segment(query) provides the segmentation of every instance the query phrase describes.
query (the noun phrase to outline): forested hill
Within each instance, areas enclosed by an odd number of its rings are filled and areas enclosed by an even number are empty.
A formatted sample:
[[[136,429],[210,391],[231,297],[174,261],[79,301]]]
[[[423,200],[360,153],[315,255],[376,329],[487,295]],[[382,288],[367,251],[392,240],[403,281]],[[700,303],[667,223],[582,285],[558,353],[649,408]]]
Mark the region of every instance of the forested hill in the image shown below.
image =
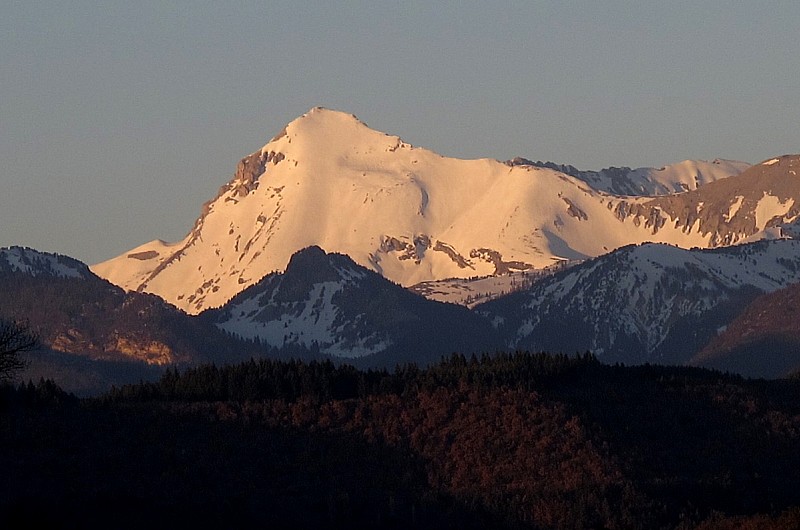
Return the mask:
[[[698,368],[605,366],[589,355],[573,357],[518,353],[471,358],[455,355],[423,370],[412,365],[386,370],[361,371],[345,365],[261,360],[226,367],[204,366],[168,372],[157,382],[118,388],[102,398],[76,401],[44,383],[4,391],[0,428],[0,525],[18,517],[51,525],[137,527],[149,524],[201,527],[404,528],[700,528],[704,530],[742,528],[798,528],[800,516],[800,379],[750,380]]]

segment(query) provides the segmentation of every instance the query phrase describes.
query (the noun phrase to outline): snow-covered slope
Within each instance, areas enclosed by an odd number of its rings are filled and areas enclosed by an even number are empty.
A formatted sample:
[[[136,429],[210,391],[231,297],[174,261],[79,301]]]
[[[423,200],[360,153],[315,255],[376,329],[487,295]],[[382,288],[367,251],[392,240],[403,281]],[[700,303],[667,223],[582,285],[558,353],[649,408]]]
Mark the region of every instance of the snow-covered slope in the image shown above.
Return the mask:
[[[684,363],[701,348],[758,294],[774,291],[798,280],[800,268],[800,240],[772,240],[713,250],[686,250],[662,244],[648,244],[626,247],[538,282],[530,289],[478,306],[476,311],[488,318],[505,338],[507,347],[570,353],[593,351],[605,361]]]
[[[205,312],[202,317],[213,320],[218,327],[246,339],[257,339],[263,344],[282,349],[297,347],[334,358],[373,359],[368,364],[394,366],[397,362],[410,361],[423,364],[455,351],[478,353],[491,350],[499,344],[491,327],[487,322],[462,307],[430,301],[386,280],[376,273],[354,263],[349,257],[339,254],[327,254],[318,247],[309,247],[292,256],[285,272],[272,274],[238,295],[222,308]]]
[[[174,244],[153,241],[91,268],[99,275],[127,289],[152,292],[192,314],[220,305],[270,272],[284,270],[292,253],[312,245],[351,256],[357,262],[404,286],[446,278],[464,278],[546,267],[564,260],[598,256],[626,244],[650,241],[666,242],[685,247],[708,246],[717,236],[660,220],[666,210],[645,197],[615,197],[595,190],[578,178],[547,168],[509,165],[495,160],[462,160],[447,158],[371,129],[351,115],[318,108],[295,120],[261,149],[241,161],[235,176],[206,207],[187,238]],[[771,215],[774,204],[766,201],[764,207]]]
[[[583,171],[571,166],[539,161],[533,162],[523,158],[516,158],[508,162],[512,165],[528,165],[552,169],[571,175],[587,183],[594,189],[617,195],[648,196],[667,195],[696,189],[703,185],[731,176],[739,174],[751,166],[745,162],[717,159],[710,162],[699,160],[688,160],[658,168],[645,167],[634,169],[627,167],[612,167],[597,171]]]
[[[506,274],[464,279],[458,278],[422,282],[409,287],[411,291],[432,300],[449,303],[463,305],[471,308],[482,303],[505,296],[514,292],[530,288],[534,283],[576,264],[582,262],[565,260],[549,267],[534,270],[510,272]]]

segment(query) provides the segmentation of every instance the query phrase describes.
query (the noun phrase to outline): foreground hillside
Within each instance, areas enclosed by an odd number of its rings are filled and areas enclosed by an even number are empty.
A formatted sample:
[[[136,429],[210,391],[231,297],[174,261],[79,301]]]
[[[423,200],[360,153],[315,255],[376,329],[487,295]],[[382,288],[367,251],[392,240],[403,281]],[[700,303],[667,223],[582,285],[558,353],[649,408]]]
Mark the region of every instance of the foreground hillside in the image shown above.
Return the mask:
[[[26,379],[46,378],[79,395],[94,395],[107,391],[112,384],[152,379],[162,373],[165,366],[191,364],[202,362],[236,362],[254,356],[276,354],[271,349],[231,336],[200,317],[188,315],[154,295],[126,291],[94,275],[85,264],[69,257],[20,247],[0,248],[0,319],[26,322],[39,339],[40,351],[26,355],[27,366],[20,375]],[[303,352],[287,349],[287,355],[301,356]]]
[[[363,372],[326,363],[252,362],[229,368],[201,367],[181,373],[170,370],[159,383],[125,387],[100,400],[76,402],[45,383],[3,393],[0,420],[0,525],[15,521],[77,527],[138,527],[149,524],[200,527],[226,527],[532,528],[766,528],[796,528],[800,521],[800,386],[797,380],[749,381],[699,369],[651,367],[624,368],[601,365],[592,357],[572,358],[519,354],[469,360],[457,355],[424,371],[409,366],[393,372]]]

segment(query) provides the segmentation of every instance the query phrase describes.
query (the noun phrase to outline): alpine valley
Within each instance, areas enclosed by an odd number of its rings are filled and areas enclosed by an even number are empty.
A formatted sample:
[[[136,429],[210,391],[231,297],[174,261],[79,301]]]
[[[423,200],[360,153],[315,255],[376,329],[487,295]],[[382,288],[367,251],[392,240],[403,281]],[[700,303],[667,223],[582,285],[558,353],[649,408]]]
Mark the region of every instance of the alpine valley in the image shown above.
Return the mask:
[[[755,165],[726,160],[685,161],[659,168],[615,168],[584,172],[571,166],[516,158],[511,161],[450,159],[368,127],[352,115],[316,107],[290,123],[261,148],[241,160],[232,179],[209,201],[185,238],[172,244],[157,239],[91,267],[66,257],[16,247],[0,250],[0,278],[4,283],[0,317],[28,320],[50,350],[105,360],[133,359],[150,364],[223,362],[254,356],[318,358],[386,368],[406,361],[426,365],[454,352],[468,354],[515,350],[593,353],[603,362],[693,364],[757,376],[780,377],[800,368],[797,356],[747,354],[745,334],[734,329],[755,318],[750,302],[794,307],[797,296],[779,296],[800,279],[800,241],[794,240],[800,213],[800,155],[779,156]],[[782,335],[782,353],[800,342],[796,333]]]

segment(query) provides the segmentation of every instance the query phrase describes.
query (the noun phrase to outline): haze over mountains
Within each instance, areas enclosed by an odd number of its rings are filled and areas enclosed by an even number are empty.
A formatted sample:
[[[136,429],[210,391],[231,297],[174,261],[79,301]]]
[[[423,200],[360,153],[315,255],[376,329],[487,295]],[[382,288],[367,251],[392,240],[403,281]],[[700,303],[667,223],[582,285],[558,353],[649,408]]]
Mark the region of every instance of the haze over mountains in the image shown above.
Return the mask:
[[[661,168],[612,168],[593,172],[547,162],[450,159],[371,129],[351,115],[316,107],[290,124],[262,148],[241,160],[234,176],[204,208],[190,233],[176,244],[155,240],[89,269],[75,260],[13,247],[0,254],[0,270],[10,285],[2,316],[34,317],[48,346],[61,351],[90,353],[97,358],[128,356],[154,363],[216,361],[247,354],[341,359],[367,366],[388,366],[408,361],[426,364],[456,350],[465,354],[517,349],[570,353],[590,351],[607,361],[711,365],[749,375],[782,375],[799,366],[788,353],[774,370],[764,370],[759,358],[738,353],[736,358],[709,346],[720,333],[734,334],[737,318],[759,294],[778,292],[800,280],[800,245],[793,240],[800,211],[800,157],[788,154],[753,166],[729,160],[685,161]],[[29,302],[48,292],[49,320]]]

